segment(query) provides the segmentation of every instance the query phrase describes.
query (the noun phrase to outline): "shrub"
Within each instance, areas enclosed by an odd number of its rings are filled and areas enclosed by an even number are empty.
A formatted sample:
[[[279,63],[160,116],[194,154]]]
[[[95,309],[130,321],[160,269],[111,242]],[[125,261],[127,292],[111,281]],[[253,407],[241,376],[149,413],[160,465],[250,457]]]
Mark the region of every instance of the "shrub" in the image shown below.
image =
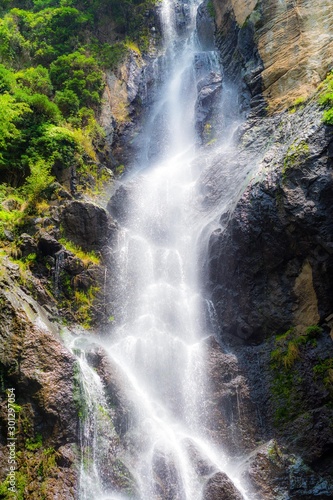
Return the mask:
[[[51,80],[54,86],[55,90],[69,90],[75,93],[80,102],[80,107],[85,106],[97,106],[101,101],[101,94],[104,87],[102,70],[101,72],[96,61],[93,57],[89,57],[79,52],[75,52],[71,54],[62,56],[52,63],[50,67],[50,72]]]
[[[48,96],[52,96],[52,86],[48,70],[44,67],[39,64],[36,68],[32,67],[22,71],[18,72],[15,76],[17,81],[25,90],[30,89],[31,93],[44,94]]]
[[[65,89],[64,91],[60,91],[60,90],[56,92],[54,102],[56,103],[64,117],[67,118],[78,113],[80,105],[80,101],[78,97],[74,91],[69,89]]]

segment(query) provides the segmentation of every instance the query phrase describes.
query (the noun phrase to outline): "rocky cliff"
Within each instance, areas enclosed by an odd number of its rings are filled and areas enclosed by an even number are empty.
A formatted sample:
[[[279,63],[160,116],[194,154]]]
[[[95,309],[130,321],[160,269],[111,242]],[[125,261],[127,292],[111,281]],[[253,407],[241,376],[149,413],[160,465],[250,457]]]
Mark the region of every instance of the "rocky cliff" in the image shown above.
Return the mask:
[[[332,65],[332,18],[329,4],[323,0],[315,5],[305,2],[215,1],[216,37],[224,66],[225,78],[238,83],[242,94],[241,105],[251,111],[239,131],[236,152],[230,154],[235,167],[247,161],[255,166],[249,184],[235,207],[220,220],[221,226],[211,235],[209,247],[209,273],[207,283],[219,320],[219,341],[232,347],[248,384],[251,399],[257,409],[256,434],[265,440],[276,439],[268,447],[260,448],[251,458],[245,475],[252,485],[254,498],[325,498],[332,496],[332,458],[333,454],[332,413],[332,378],[333,356],[332,331],[332,281],[333,263],[331,246],[333,241],[332,208],[333,183],[332,166],[333,128],[323,122],[323,108],[319,106],[318,86]],[[204,192],[209,199],[218,190],[210,178],[204,178]],[[217,169],[212,174],[216,181]]]
[[[225,70],[230,79],[243,79],[251,96],[252,106],[257,106],[264,97],[265,107],[271,112],[284,109],[294,102],[297,98],[310,96],[331,68],[333,40],[332,38],[333,20],[331,5],[328,0],[320,0],[314,4],[307,0],[258,1],[254,0],[213,0],[216,16],[217,33],[216,40],[221,52]]]

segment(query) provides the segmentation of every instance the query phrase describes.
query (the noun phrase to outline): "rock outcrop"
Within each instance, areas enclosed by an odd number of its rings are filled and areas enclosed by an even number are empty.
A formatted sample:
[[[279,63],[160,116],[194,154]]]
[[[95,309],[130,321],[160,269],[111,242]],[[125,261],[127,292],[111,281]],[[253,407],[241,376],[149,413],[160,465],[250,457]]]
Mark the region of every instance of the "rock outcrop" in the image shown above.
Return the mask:
[[[333,261],[331,248],[333,239],[332,210],[333,183],[332,170],[333,128],[322,123],[322,112],[315,97],[298,109],[265,118],[252,115],[240,129],[236,151],[230,151],[228,161],[234,162],[236,176],[238,167],[253,162],[250,182],[234,207],[222,215],[219,228],[211,236],[209,246],[209,286],[220,325],[220,341],[230,346],[237,360],[240,374],[246,381],[250,399],[256,410],[254,439],[276,439],[278,452],[261,450],[251,458],[244,475],[253,489],[253,498],[266,499],[288,494],[292,498],[330,498],[332,488],[333,432],[329,423],[332,419],[332,383],[333,347],[331,334],[333,305],[332,298]],[[213,168],[210,175],[203,175],[203,202],[208,206],[213,205],[223,193],[223,182],[218,180],[218,168]]]
[[[61,221],[64,233],[66,237],[85,250],[90,251],[102,248],[104,246],[110,244],[111,239],[116,229],[116,225],[107,212],[101,207],[89,202],[74,201],[67,204],[63,210],[61,216]]]
[[[296,2],[289,0],[278,1],[246,0],[229,0],[225,2],[213,0],[216,15],[217,33],[217,42],[221,50],[225,71],[231,80],[244,79],[250,92],[253,107],[257,107],[261,101],[262,109],[266,106],[272,111],[281,110],[290,105],[298,98],[309,97],[332,66],[333,40],[333,17],[329,0],[321,0],[315,5],[308,0],[300,0]],[[265,105],[261,99],[261,94],[264,98]]]
[[[57,327],[50,323],[48,312],[29,296],[17,285],[18,277],[18,267],[5,260],[1,264],[2,286],[0,290],[1,345],[0,354],[0,365],[2,384],[2,390],[0,411],[1,427],[1,437],[0,452],[1,456],[0,477],[2,482],[8,474],[8,396],[5,392],[13,388],[15,396],[15,425],[17,433],[16,450],[16,487],[22,498],[40,499],[41,492],[47,492],[47,498],[56,499],[61,495],[65,498],[76,499],[77,477],[77,461],[74,450],[78,437],[77,409],[74,401],[73,378],[75,359],[62,344]]]
[[[272,332],[283,333],[292,325],[301,328],[323,322],[332,312],[332,277],[333,267],[331,245],[333,234],[331,197],[333,193],[331,145],[333,139],[331,129],[321,123],[321,111],[311,105],[306,112],[280,115],[263,123],[256,131],[268,140],[273,129],[274,135],[271,146],[265,150],[257,173],[239,202],[227,226],[226,230],[212,235],[210,244],[211,280],[214,302],[221,320],[225,338],[254,343],[259,342]],[[248,140],[252,141],[251,126],[241,138],[246,149]]]
[[[222,498],[226,498],[230,500],[242,500],[242,496],[237,489],[233,484],[225,473],[220,472],[213,475],[207,482],[204,488],[203,495],[204,500],[218,500]]]

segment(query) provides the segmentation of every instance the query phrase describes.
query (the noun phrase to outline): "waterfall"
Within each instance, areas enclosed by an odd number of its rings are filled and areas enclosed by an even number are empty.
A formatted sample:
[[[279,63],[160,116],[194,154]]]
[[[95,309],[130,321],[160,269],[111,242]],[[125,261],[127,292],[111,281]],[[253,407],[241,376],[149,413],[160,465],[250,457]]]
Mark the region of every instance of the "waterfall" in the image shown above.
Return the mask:
[[[234,183],[230,184],[231,172],[226,170],[223,189],[230,187],[230,193],[211,207],[199,202],[198,187],[204,177],[205,168],[213,166],[217,156],[227,149],[231,135],[212,152],[200,150],[195,125],[195,109],[201,81],[220,70],[215,52],[202,52],[197,40],[195,28],[199,1],[163,0],[160,11],[164,37],[164,50],[156,66],[159,73],[154,90],[154,98],[148,107],[144,125],[138,141],[140,146],[135,167],[122,186],[129,191],[129,204],[121,221],[115,253],[115,320],[110,337],[99,341],[122,386],[123,399],[129,402],[126,423],[121,426],[123,446],[120,457],[136,484],[135,492],[121,497],[145,500],[199,500],[203,498],[206,478],[219,471],[225,472],[244,500],[248,498],[237,477],[236,471],[223,451],[212,443],[206,428],[205,402],[209,391],[209,382],[206,378],[207,339],[216,323],[213,306],[202,293],[200,263],[204,249],[201,241],[216,223],[217,214],[229,210],[239,191],[245,174],[234,169]],[[92,481],[97,487],[92,494],[89,485],[81,488],[80,500],[120,498],[116,488],[101,486],[95,470],[102,461],[93,455]],[[97,423],[87,420],[91,430],[85,438],[90,443],[96,441]],[[112,468],[112,459],[104,456],[107,466]],[[85,472],[81,477],[81,484],[89,482]],[[100,393],[96,388],[90,392]]]

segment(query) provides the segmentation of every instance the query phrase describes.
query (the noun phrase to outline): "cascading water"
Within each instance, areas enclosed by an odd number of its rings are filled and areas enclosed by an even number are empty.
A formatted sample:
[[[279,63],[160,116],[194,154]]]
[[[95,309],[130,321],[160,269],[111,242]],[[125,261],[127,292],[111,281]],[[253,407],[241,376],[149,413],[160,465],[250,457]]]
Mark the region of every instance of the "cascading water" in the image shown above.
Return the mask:
[[[122,454],[122,461],[134,477],[137,489],[130,495],[122,498],[134,498],[142,500],[198,500],[203,498],[204,481],[198,470],[200,461],[213,471],[225,471],[244,497],[248,499],[224,453],[213,446],[205,430],[205,399],[209,390],[206,378],[206,338],[210,333],[207,318],[214,316],[211,304],[202,296],[199,275],[200,239],[208,221],[212,219],[212,210],[202,211],[196,198],[196,182],[208,161],[207,156],[198,154],[194,111],[197,98],[199,80],[217,70],[217,58],[214,52],[202,54],[196,39],[195,28],[196,12],[200,1],[181,2],[174,0],[162,0],[161,17],[164,33],[164,54],[158,61],[159,74],[155,91],[155,100],[149,108],[144,128],[140,138],[141,147],[136,172],[123,182],[130,192],[130,204],[122,221],[115,257],[115,270],[117,276],[115,325],[109,340],[101,341],[111,363],[123,381],[123,393],[131,408],[123,438],[125,444]],[[120,498],[109,488],[98,487],[93,494],[85,472],[81,477],[80,500]],[[239,180],[245,176],[235,174],[235,183],[224,203],[226,211],[239,189]],[[92,443],[97,440],[88,435],[87,439]],[[230,178],[226,172],[226,184]],[[97,431],[92,421],[91,426]]]

